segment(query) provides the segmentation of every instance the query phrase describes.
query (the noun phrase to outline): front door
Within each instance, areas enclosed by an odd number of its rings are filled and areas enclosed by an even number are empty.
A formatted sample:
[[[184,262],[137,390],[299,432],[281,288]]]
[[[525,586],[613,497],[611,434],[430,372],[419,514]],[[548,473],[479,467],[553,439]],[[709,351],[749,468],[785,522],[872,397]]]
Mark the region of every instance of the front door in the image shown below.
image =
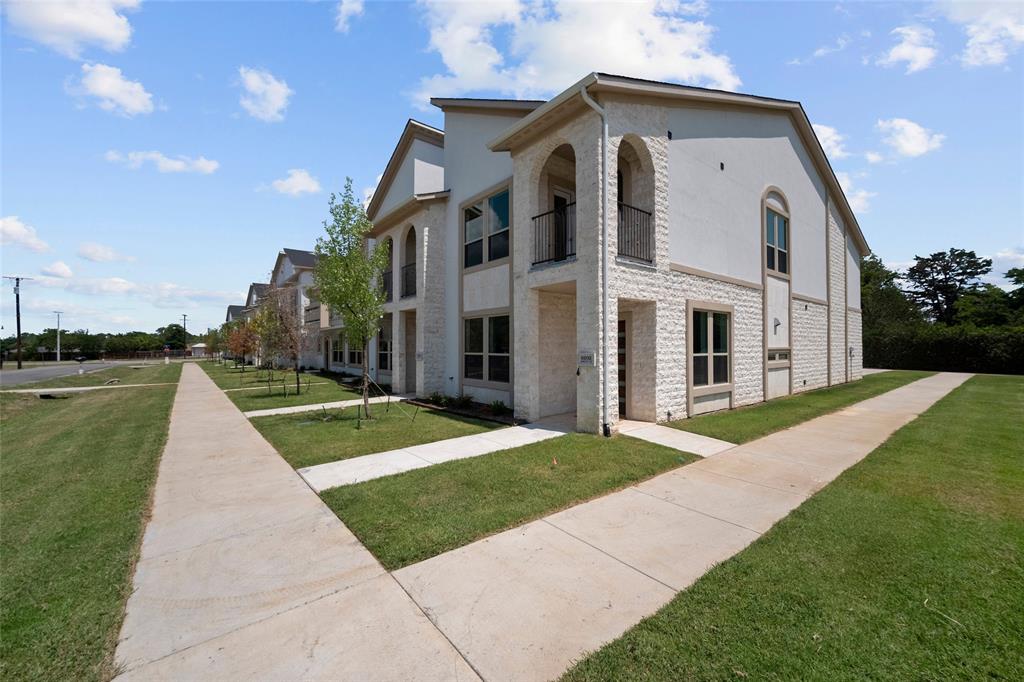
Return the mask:
[[[619,416],[625,418],[627,411],[627,329],[625,320],[618,320],[617,347],[618,387],[618,410]]]

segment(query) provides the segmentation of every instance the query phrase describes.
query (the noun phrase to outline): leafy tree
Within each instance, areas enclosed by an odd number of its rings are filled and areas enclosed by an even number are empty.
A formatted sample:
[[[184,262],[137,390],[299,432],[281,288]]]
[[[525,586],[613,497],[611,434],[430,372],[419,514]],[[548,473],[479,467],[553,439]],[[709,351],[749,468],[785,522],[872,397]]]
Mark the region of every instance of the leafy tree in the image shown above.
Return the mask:
[[[992,260],[978,257],[974,251],[952,248],[945,252],[936,252],[927,257],[915,256],[915,264],[909,268],[904,277],[910,286],[906,293],[934,321],[949,325],[956,323],[956,303],[964,294],[977,290],[980,285],[979,278],[991,271]]]
[[[259,347],[259,338],[254,328],[246,320],[235,322],[229,333],[226,342],[229,350],[235,358],[241,358],[242,371],[244,374],[246,356],[256,352]]]
[[[955,302],[956,322],[960,324],[980,327],[1001,326],[1010,324],[1014,314],[1011,297],[1008,293],[999,287],[991,284],[986,284],[975,290],[966,293]]]
[[[160,338],[163,345],[167,345],[173,350],[181,350],[185,349],[186,345],[195,339],[195,335],[188,333],[186,337],[186,332],[181,324],[173,323],[159,328],[155,331]]]
[[[369,396],[368,342],[377,332],[383,311],[384,295],[380,282],[389,257],[386,247],[382,243],[371,248],[367,236],[372,226],[361,203],[354,196],[351,178],[347,178],[340,202],[333,192],[329,201],[330,221],[323,221],[325,235],[318,238],[315,249],[318,259],[313,275],[322,301],[341,316],[345,335],[349,343],[362,349],[362,392],[365,414],[370,417]]]
[[[897,325],[917,324],[924,321],[920,311],[899,286],[899,273],[888,268],[876,255],[872,254],[862,260],[861,271],[861,301],[865,334],[885,330]]]
[[[296,393],[301,391],[299,370],[303,352],[309,349],[311,336],[307,334],[295,287],[269,289],[261,301],[260,310],[255,320],[266,357],[272,362],[283,357],[290,363],[295,373]]]

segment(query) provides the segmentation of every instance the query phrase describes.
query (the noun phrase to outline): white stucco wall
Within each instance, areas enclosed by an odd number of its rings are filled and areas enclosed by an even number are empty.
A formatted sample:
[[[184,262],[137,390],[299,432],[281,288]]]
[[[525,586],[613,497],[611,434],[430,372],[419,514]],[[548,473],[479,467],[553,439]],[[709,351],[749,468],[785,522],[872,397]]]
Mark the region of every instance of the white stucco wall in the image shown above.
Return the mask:
[[[461,370],[458,339],[462,331],[461,327],[459,287],[462,274],[459,269],[462,241],[459,204],[512,176],[512,163],[510,154],[491,152],[487,147],[488,142],[519,119],[521,116],[474,113],[450,110],[445,112],[445,141],[444,158],[446,189],[451,190],[447,204],[444,227],[446,232],[444,264],[444,338],[454,340],[444,346],[444,376],[454,378],[453,385],[457,385]],[[512,405],[512,397],[505,391],[503,397],[491,397]],[[481,392],[478,399],[489,397]],[[510,254],[514,249],[514,243],[510,248]]]
[[[411,198],[414,194],[440,191],[444,190],[444,149],[421,139],[414,139],[406,152],[390,185],[386,190],[376,215],[382,216]]]
[[[463,279],[463,308],[466,313],[483,310],[509,307],[511,303],[510,298],[510,267],[507,263],[499,266],[476,271],[465,275]]]
[[[860,310],[861,304],[860,259],[859,252],[853,241],[848,235],[846,249],[847,305]]]
[[[668,109],[667,124],[673,138],[668,144],[670,239],[669,255],[673,262],[751,282],[761,282],[762,237],[761,232],[761,198],[768,186],[779,187],[789,204],[793,292],[823,299],[826,293],[824,257],[825,251],[824,219],[826,190],[787,114],[783,114],[673,107]]]
[[[786,280],[770,276],[766,277],[767,289],[767,348],[789,348],[791,340],[791,325],[789,317],[790,291],[790,283]],[[775,320],[780,321],[776,327]]]

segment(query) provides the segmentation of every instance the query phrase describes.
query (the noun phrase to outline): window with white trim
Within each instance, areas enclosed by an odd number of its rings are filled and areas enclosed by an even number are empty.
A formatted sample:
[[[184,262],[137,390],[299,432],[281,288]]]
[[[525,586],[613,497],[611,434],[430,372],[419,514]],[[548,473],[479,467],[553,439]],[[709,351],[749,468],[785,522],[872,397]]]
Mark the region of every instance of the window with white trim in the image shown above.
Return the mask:
[[[330,340],[331,350],[331,360],[333,364],[342,364],[344,361],[344,347],[340,337]]]
[[[787,217],[767,206],[765,214],[766,269],[770,272],[776,272],[782,274],[788,274],[790,269],[789,258],[789,221]]]
[[[357,366],[361,366],[363,361],[363,350],[346,338],[345,340],[347,351],[347,364]]]
[[[463,224],[464,246],[463,266],[467,268],[505,258],[509,256],[510,216],[509,191],[506,189],[463,209]]]
[[[510,320],[508,315],[496,315],[486,317],[468,318],[464,320],[463,377],[467,379],[497,383],[509,383],[511,367],[510,362]]]
[[[729,313],[695,310],[693,314],[692,353],[692,385],[698,387],[730,383],[730,326]]]

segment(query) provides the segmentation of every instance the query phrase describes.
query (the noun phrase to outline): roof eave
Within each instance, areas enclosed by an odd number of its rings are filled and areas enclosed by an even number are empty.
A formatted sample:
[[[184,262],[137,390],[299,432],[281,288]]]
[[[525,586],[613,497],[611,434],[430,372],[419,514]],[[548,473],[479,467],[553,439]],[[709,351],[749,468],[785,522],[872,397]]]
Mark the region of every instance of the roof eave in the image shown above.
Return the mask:
[[[398,171],[401,160],[414,139],[418,138],[443,148],[444,144],[444,131],[410,118],[407,122],[378,183],[371,199],[366,208],[366,215],[372,221],[379,210],[385,194]]]

